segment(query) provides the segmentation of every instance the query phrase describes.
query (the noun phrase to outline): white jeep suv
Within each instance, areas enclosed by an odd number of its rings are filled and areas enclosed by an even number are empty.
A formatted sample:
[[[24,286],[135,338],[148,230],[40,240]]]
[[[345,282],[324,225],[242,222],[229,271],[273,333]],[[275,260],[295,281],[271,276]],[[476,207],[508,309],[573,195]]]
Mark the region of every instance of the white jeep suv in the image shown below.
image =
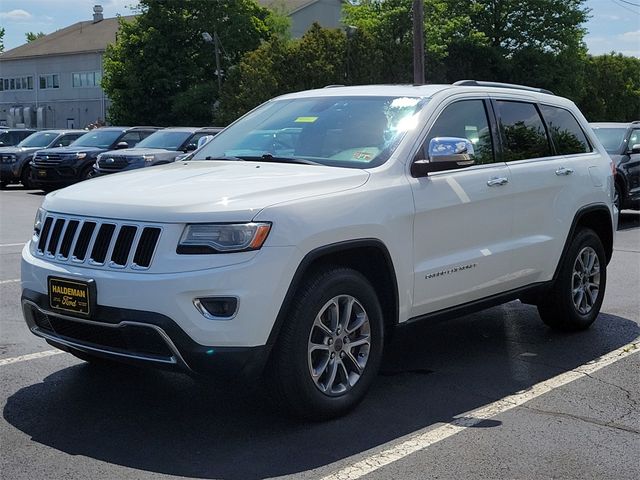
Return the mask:
[[[536,305],[543,321],[552,328],[568,330],[586,329],[597,317],[603,299],[618,213],[612,204],[614,185],[611,160],[574,103],[539,89],[462,80],[454,85],[334,87],[285,95],[269,101],[229,126],[187,161],[90,180],[47,195],[37,215],[33,237],[22,252],[22,306],[29,329],[49,343],[87,361],[117,360],[230,377],[264,377],[278,404],[296,415],[325,419],[345,413],[361,400],[377,374],[386,340],[395,327],[413,321],[458,315],[515,299]]]

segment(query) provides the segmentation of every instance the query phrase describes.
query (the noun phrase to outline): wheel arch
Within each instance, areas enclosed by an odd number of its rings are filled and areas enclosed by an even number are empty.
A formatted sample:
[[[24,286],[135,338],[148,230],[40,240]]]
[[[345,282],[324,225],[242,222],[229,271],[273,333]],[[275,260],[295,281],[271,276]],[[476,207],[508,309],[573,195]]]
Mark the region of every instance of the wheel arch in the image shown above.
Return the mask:
[[[562,260],[566,254],[572,239],[579,228],[584,227],[594,230],[600,238],[603,244],[606,256],[607,264],[611,260],[613,249],[613,240],[614,236],[613,223],[610,210],[608,206],[604,204],[595,204],[586,206],[578,210],[574,217],[563,248],[562,253],[555,271],[553,279],[555,280],[558,276]]]
[[[283,301],[268,339],[267,344],[271,346],[275,344],[282,326],[286,320],[287,314],[296,291],[306,276],[325,265],[334,265],[352,268],[360,272],[372,283],[382,307],[386,333],[390,333],[398,322],[399,314],[399,299],[397,281],[395,270],[391,256],[385,244],[380,240],[371,238],[343,241],[319,247],[306,254],[298,266]]]

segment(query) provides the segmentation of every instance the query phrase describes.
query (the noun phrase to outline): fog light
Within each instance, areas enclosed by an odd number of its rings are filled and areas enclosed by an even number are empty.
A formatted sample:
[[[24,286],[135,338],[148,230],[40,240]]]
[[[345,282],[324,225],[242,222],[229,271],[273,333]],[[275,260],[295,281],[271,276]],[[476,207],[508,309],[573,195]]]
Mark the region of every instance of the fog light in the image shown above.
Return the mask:
[[[200,298],[194,298],[193,303],[197,310],[206,318],[214,320],[228,320],[233,318],[236,314],[238,306],[238,299],[234,297],[204,297]]]

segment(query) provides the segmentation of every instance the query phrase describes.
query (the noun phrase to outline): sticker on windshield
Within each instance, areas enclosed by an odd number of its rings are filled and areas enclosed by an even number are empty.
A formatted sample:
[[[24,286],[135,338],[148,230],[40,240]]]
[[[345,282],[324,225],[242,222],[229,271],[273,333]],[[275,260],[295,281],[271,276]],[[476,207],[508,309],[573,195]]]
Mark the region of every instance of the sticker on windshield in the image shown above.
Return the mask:
[[[298,123],[311,123],[315,122],[318,118],[319,117],[309,116],[304,116],[296,118],[295,122]]]

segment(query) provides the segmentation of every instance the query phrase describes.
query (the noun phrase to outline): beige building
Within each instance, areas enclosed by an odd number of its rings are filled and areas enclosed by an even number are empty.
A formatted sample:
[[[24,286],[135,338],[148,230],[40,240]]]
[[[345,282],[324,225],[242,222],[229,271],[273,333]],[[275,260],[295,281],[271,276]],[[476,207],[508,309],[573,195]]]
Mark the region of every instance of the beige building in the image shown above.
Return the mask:
[[[329,28],[337,28],[341,27],[342,6],[346,0],[260,0],[257,2],[264,6],[272,9],[280,13],[286,14],[291,20],[291,34],[293,38],[298,38],[302,36],[314,22],[318,22],[321,26]]]

